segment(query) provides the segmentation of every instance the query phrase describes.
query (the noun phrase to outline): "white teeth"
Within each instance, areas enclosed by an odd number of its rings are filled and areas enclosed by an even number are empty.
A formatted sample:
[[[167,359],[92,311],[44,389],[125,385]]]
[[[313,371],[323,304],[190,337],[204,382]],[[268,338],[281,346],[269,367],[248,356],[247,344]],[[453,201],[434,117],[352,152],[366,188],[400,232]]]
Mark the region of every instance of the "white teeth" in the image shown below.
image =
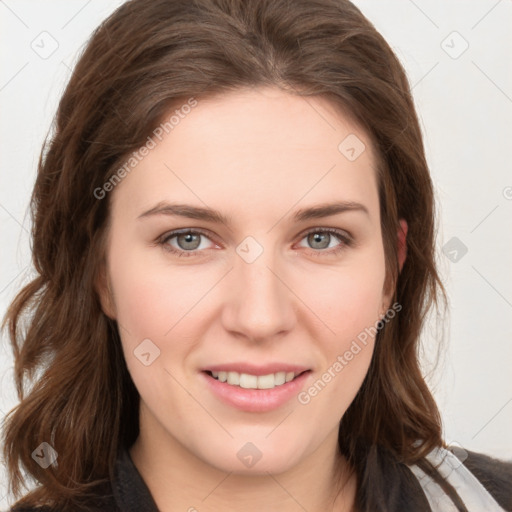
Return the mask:
[[[257,389],[258,387],[258,377],[253,375],[243,373],[241,374],[240,375],[239,382],[239,386],[243,388],[250,389]]]
[[[275,385],[275,378],[274,374],[268,374],[270,375],[260,376],[257,379],[257,388],[260,389],[271,389],[276,386]]]
[[[235,372],[228,372],[227,379],[228,384],[235,385],[240,385],[240,374],[239,374]]]
[[[277,385],[281,385],[285,383],[286,381],[286,373],[284,372],[279,372],[275,374],[274,375],[274,384]]]
[[[296,375],[294,372],[278,372],[274,374],[270,374],[261,376],[257,376],[244,373],[219,371],[220,372],[212,371],[212,376],[222,382],[226,382],[231,385],[239,386],[245,389],[270,389],[284,384],[293,380]]]

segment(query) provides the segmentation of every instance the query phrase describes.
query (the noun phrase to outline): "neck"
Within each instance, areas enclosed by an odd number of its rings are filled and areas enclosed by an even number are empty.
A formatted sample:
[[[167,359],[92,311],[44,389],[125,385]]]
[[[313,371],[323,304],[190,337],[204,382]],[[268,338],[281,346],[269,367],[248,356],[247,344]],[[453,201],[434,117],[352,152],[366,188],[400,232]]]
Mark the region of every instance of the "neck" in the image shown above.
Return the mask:
[[[141,421],[140,435],[129,451],[134,463],[149,489],[160,511],[181,510],[191,512],[239,512],[255,512],[263,510],[270,512],[284,512],[302,510],[313,512],[354,512],[356,485],[355,473],[351,472],[347,459],[338,453],[336,428],[319,447],[296,465],[281,473],[247,474],[224,471],[209,464],[194,454],[185,446],[167,432],[149,432]]]

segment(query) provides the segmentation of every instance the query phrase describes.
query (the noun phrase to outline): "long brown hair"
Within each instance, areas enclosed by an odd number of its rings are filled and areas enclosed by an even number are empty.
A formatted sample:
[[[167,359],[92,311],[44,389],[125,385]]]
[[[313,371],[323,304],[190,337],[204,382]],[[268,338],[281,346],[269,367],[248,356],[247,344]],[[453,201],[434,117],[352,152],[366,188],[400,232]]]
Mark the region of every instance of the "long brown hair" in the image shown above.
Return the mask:
[[[371,366],[360,391],[342,419],[339,432],[339,447],[354,466],[359,480],[358,501],[362,510],[382,510],[384,490],[378,483],[378,453],[385,451],[403,463],[415,463],[436,446],[443,446],[439,412],[418,366],[418,341],[426,315],[444,292],[436,270],[434,196],[421,133],[406,74],[388,44],[356,7],[345,0],[134,0],[122,5],[94,31],[77,64],[61,99],[51,134],[42,150],[31,202],[33,261],[38,276],[22,289],[12,303],[2,324],[8,327],[15,358],[15,377],[20,403],[5,419],[3,441],[12,494],[19,497],[24,483],[23,469],[41,485],[18,502],[25,504],[54,504],[79,508],[93,486],[110,478],[119,447],[129,447],[138,436],[138,393],[129,375],[122,354],[117,324],[103,314],[95,285],[105,253],[105,240],[109,219],[109,196],[99,199],[96,191],[110,179],[132,152],[141,147],[170,109],[192,97],[198,99],[243,87],[276,86],[298,96],[324,96],[359,123],[371,138],[378,156],[378,179],[387,282],[403,310],[379,331]],[[49,442],[59,454],[58,464],[43,470],[30,455],[43,442]],[[397,258],[397,232],[400,217],[408,222],[407,259],[400,273]]]

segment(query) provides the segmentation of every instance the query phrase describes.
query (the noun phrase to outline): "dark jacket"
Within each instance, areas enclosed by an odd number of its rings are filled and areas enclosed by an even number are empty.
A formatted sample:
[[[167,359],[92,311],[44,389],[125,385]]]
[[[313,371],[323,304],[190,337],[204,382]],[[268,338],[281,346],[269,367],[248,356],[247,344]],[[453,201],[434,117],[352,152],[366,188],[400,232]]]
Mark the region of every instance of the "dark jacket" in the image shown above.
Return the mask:
[[[112,484],[108,484],[98,491],[97,496],[88,506],[89,512],[157,512],[158,510],[149,490],[132,461],[127,450],[123,450],[119,453],[114,472],[115,478]],[[476,477],[504,510],[512,512],[512,463],[499,460],[479,453],[469,451],[464,464]],[[386,466],[384,464],[382,484],[387,486],[387,503],[383,504],[381,510],[388,510],[394,512],[432,512],[427,499],[418,481],[407,466],[402,465],[401,471],[389,471],[396,475],[393,482],[386,482]],[[12,507],[11,512],[72,512],[52,509],[48,507],[32,508]],[[396,461],[389,460],[389,469],[396,465]]]

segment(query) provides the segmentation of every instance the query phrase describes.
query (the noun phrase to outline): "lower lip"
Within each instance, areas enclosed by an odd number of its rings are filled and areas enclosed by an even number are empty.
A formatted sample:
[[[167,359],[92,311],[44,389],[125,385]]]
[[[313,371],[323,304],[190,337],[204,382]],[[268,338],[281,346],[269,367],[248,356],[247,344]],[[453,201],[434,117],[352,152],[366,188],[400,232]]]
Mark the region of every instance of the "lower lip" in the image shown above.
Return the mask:
[[[207,384],[216,396],[224,402],[243,411],[250,412],[264,412],[276,409],[283,405],[299,393],[312,371],[308,370],[289,382],[271,389],[247,389],[221,382],[205,372],[201,372],[202,377],[205,379]]]

